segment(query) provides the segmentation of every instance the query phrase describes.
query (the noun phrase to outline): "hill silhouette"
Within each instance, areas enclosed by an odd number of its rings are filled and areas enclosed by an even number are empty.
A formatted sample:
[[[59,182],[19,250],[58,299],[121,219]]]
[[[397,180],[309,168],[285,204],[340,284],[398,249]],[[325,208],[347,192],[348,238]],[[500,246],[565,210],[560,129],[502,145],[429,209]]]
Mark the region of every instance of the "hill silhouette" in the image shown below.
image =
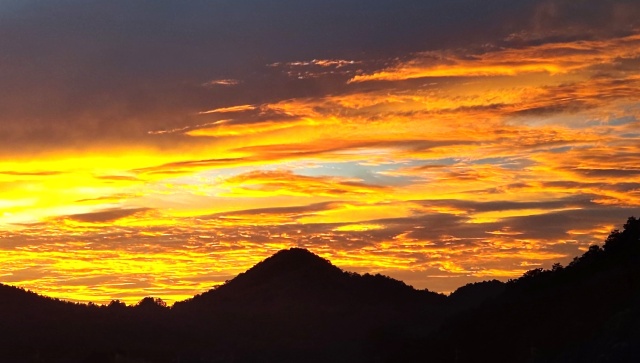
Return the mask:
[[[300,308],[318,308],[323,305],[328,308],[333,305],[342,306],[351,304],[364,305],[373,305],[391,303],[404,305],[411,304],[437,304],[447,300],[444,295],[424,290],[416,290],[402,282],[382,275],[358,274],[345,272],[324,259],[305,249],[292,248],[280,251],[224,284],[216,288],[185,301],[176,303],[174,309],[181,310],[193,308],[198,309],[227,308],[234,309],[258,303],[260,309],[278,309],[283,304],[293,304]]]
[[[640,221],[632,216],[621,231],[613,231],[602,246],[593,246],[566,266],[555,264],[551,270],[536,269],[506,283],[489,281],[463,286],[447,297],[427,290],[417,290],[397,280],[381,275],[347,273],[307,250],[296,248],[278,252],[223,285],[167,308],[161,299],[149,297],[132,307],[116,301],[106,306],[76,304],[45,297],[13,287],[0,284],[0,361],[35,362],[526,362],[640,362]]]
[[[185,301],[174,304],[172,311],[183,321],[189,321],[191,330],[206,331],[208,337],[215,336],[218,342],[232,341],[245,346],[262,346],[259,352],[233,351],[225,344],[215,345],[215,356],[231,356],[248,361],[339,361],[349,362],[362,356],[368,349],[367,344],[371,335],[382,334],[388,331],[407,331],[419,321],[422,328],[435,327],[441,319],[441,312],[447,297],[425,290],[416,290],[400,281],[381,275],[362,275],[345,272],[324,259],[304,249],[294,248],[278,252],[221,286]]]
[[[529,271],[519,278],[505,284],[504,291],[494,298],[449,318],[436,333],[420,341],[406,342],[395,346],[387,345],[390,350],[384,353],[386,360],[411,361],[417,357],[428,357],[431,362],[640,362],[640,220],[632,217],[628,219],[623,231],[613,231],[602,246],[592,246],[581,256],[575,258],[566,268],[556,263],[550,270],[536,269]]]

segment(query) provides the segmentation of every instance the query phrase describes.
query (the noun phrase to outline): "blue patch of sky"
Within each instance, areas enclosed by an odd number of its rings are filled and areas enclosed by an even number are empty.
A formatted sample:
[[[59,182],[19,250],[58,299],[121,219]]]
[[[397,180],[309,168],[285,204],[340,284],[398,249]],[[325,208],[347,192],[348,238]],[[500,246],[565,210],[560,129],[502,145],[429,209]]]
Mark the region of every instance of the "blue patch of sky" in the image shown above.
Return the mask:
[[[439,165],[446,164],[448,165],[456,163],[454,159],[443,159],[441,160],[431,160],[427,163],[423,160],[411,160],[394,163],[372,164],[357,162],[325,163],[294,169],[297,174],[315,177],[324,176],[333,176],[349,178],[356,178],[367,184],[385,186],[401,186],[415,183],[419,179],[411,176],[393,175],[385,174],[402,168],[408,168],[422,166],[428,164]]]
[[[636,117],[632,115],[627,115],[629,116],[625,116],[608,120],[607,121],[599,120],[590,120],[585,123],[588,126],[597,126],[605,124],[607,125],[614,126],[618,126],[633,123],[639,121]]]
[[[485,159],[481,159],[475,160],[474,159],[473,164],[482,164],[501,165],[506,164],[510,162],[510,159],[506,158],[483,158]]]
[[[0,2],[0,16],[9,15],[15,15],[16,12],[24,9],[28,4],[28,2],[23,0],[4,0]]]
[[[623,125],[636,122],[639,121],[633,116],[624,116],[626,117],[622,117],[615,119],[609,121],[608,124],[614,126]]]
[[[510,169],[514,170],[523,168],[529,166],[533,164],[533,162],[527,159],[521,158],[486,158],[484,159],[474,160],[471,164],[480,165],[492,165],[499,166],[505,169]]]
[[[407,178],[397,177],[379,174],[381,172],[394,170],[399,166],[396,164],[365,165],[358,162],[344,162],[342,163],[326,163],[318,164],[314,166],[294,170],[297,174],[315,177],[326,176],[334,176],[348,178],[356,178],[361,180],[365,183],[375,185],[401,185],[410,182]]]
[[[287,170],[299,175],[314,177],[324,177],[329,176],[358,179],[367,184],[385,186],[402,186],[412,184],[421,179],[410,176],[386,174],[400,169],[407,169],[431,165],[454,165],[460,160],[453,158],[424,160],[420,159],[405,160],[395,163],[383,163],[377,164],[358,162],[331,162],[327,163],[321,162],[298,161],[281,163],[262,167],[248,166],[215,169],[203,171],[193,175],[177,177],[170,181],[180,184],[202,184],[206,179],[212,187],[220,181],[238,175],[255,171],[266,171]],[[502,159],[506,163],[510,161]]]
[[[571,150],[572,148],[573,150],[573,146],[562,146],[564,147],[559,147],[550,149],[549,151],[553,153],[563,153]]]

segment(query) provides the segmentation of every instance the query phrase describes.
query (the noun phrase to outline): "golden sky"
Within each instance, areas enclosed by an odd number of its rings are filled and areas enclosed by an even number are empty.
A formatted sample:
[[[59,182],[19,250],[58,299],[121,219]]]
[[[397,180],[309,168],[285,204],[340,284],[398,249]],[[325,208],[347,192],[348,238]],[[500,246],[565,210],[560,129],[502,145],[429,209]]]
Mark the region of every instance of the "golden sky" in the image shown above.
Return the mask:
[[[200,293],[229,279],[282,248],[305,247],[346,270],[386,274],[417,287],[447,293],[468,282],[513,278],[530,269],[568,262],[640,210],[640,6],[632,1],[582,1],[578,10],[572,1],[527,1],[502,7],[471,0],[450,4],[403,2],[373,1],[365,12],[352,0],[338,4],[309,1],[266,8],[254,0],[238,5],[185,5],[175,1],[161,1],[151,9],[114,0],[56,5],[10,0],[0,6],[0,104],[0,248],[0,282],[29,288],[39,293],[73,300],[103,303],[117,298],[132,304],[150,294],[172,302]]]

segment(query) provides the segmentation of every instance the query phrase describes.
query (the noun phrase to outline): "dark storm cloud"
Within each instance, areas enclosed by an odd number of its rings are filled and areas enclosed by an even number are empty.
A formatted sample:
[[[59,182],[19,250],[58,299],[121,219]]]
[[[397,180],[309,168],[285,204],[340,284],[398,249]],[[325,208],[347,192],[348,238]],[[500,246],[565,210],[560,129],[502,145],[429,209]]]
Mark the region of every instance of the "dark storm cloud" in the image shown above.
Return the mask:
[[[64,218],[82,222],[95,223],[111,222],[119,219],[135,215],[150,210],[147,208],[141,208],[129,209],[117,208],[115,209],[111,209],[95,212],[86,213],[70,215],[62,218]]]
[[[591,105],[586,102],[577,100],[570,100],[560,103],[540,106],[536,106],[529,108],[524,109],[513,112],[514,115],[523,116],[545,116],[557,114],[562,113],[573,113],[586,110],[595,106]]]
[[[571,170],[586,177],[597,177],[611,179],[626,178],[630,178],[640,176],[640,169],[631,170],[625,169],[583,169],[575,168]]]
[[[502,201],[480,202],[468,200],[434,200],[414,201],[428,207],[430,206],[447,207],[476,212],[485,212],[515,210],[536,209],[541,209],[548,210],[566,208],[584,208],[597,206],[590,199],[594,196],[584,195],[580,195],[561,199],[546,201],[521,202],[507,201]]]
[[[640,11],[635,0],[548,0],[537,2],[531,21],[532,31],[554,33],[558,36],[560,31],[564,31],[567,36],[575,36],[581,32],[599,36],[628,32],[639,24],[638,16]]]
[[[197,217],[200,219],[240,216],[252,216],[269,214],[284,215],[295,217],[299,217],[309,215],[314,213],[331,209],[335,205],[340,204],[336,202],[325,202],[321,203],[317,203],[303,206],[285,207],[281,207],[263,208],[242,210],[215,214],[203,217]]]
[[[267,64],[330,59],[363,61],[362,67],[378,64],[374,60],[401,57],[413,52],[497,41],[513,33],[530,34],[541,29],[561,31],[566,23],[574,29],[603,29],[607,31],[622,31],[637,22],[633,17],[637,10],[632,1],[555,1],[465,0],[447,1],[379,0],[233,1],[91,1],[67,0],[63,1],[5,0],[0,5],[0,140],[5,153],[20,145],[22,152],[63,147],[80,148],[137,142],[174,145],[180,137],[154,138],[148,131],[175,129],[199,124],[196,112],[236,104],[258,104],[286,98],[319,95],[336,91],[350,75],[338,74],[320,79],[293,79],[279,68]]]
[[[560,240],[569,236],[568,231],[575,229],[581,229],[587,226],[594,226],[605,223],[609,224],[616,225],[625,220],[630,216],[636,215],[640,212],[638,208],[631,208],[603,206],[588,209],[560,211],[541,215],[506,218],[502,223],[507,226],[524,234],[529,238],[537,238],[551,240]]]

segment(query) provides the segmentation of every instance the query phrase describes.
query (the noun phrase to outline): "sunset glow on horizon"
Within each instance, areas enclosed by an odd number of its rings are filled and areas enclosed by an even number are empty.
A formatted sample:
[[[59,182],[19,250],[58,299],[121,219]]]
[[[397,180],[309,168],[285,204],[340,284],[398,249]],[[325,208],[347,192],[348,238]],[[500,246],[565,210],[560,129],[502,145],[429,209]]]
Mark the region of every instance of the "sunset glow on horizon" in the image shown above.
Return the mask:
[[[398,23],[407,15],[407,29],[399,25],[373,31],[366,27],[390,1],[373,1],[360,20],[342,19],[322,29],[322,18],[361,10],[345,3],[330,11],[318,1],[270,8],[250,1],[236,6],[216,2],[188,5],[164,0],[154,11],[117,1],[110,7],[99,1],[53,7],[33,1],[8,1],[0,10],[0,145],[0,283],[24,287],[45,295],[84,302],[106,303],[115,298],[132,304],[147,296],[158,296],[170,303],[191,297],[226,281],[282,248],[304,247],[348,271],[386,274],[421,289],[448,293],[467,283],[491,279],[508,280],[534,268],[568,262],[640,212],[640,22],[640,6],[631,1],[583,1],[583,15],[576,15],[571,1],[528,1],[499,10],[482,9],[485,18],[472,28],[463,26],[481,2],[465,0],[466,10],[456,16],[459,4],[437,6],[425,0],[425,19],[416,19],[415,10],[402,1],[388,17]],[[331,40],[349,28],[355,31],[334,44]],[[445,12],[453,17],[450,22],[435,20]],[[413,22],[426,23],[425,28],[410,28]],[[503,19],[504,28],[488,26]],[[305,18],[318,20],[302,26]]]

